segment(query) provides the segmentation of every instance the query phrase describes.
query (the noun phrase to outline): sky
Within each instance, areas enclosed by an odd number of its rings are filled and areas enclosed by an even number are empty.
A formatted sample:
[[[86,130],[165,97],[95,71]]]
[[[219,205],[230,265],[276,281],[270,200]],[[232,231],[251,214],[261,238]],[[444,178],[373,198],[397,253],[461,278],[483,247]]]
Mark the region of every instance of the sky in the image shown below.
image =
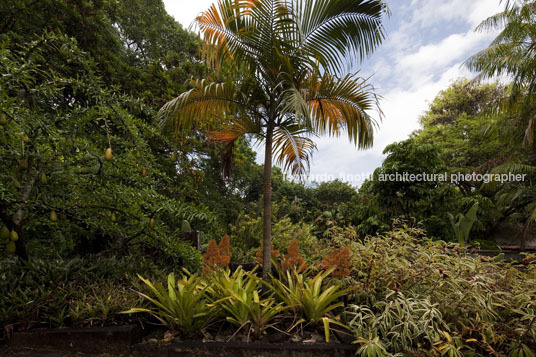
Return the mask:
[[[354,145],[349,143],[345,134],[334,138],[316,138],[317,150],[313,155],[308,182],[317,182],[338,179],[358,187],[367,176],[382,164],[384,148],[391,143],[407,139],[411,133],[419,128],[418,120],[441,90],[446,89],[454,81],[460,78],[471,78],[476,76],[463,66],[464,61],[473,54],[487,47],[496,34],[476,32],[475,28],[483,20],[501,10],[500,0],[386,0],[393,14],[385,20],[386,38],[378,50],[352,71],[359,71],[360,76],[367,78],[382,98],[380,104],[384,117],[375,133],[374,146],[366,150],[357,150]],[[215,0],[164,0],[167,11],[186,28],[190,26],[197,15],[208,8]],[[258,153],[257,161],[262,164],[263,152],[262,147],[255,147]],[[377,113],[371,113],[377,119]]]

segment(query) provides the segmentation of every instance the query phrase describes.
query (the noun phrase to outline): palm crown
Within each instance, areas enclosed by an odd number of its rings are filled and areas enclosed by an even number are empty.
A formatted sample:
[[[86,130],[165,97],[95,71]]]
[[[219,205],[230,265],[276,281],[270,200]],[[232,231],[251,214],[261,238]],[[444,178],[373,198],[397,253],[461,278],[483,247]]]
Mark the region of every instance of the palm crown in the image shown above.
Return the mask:
[[[160,124],[166,130],[178,134],[195,128],[203,131],[213,140],[227,143],[230,147],[242,135],[251,134],[265,141],[265,201],[264,262],[270,263],[270,214],[272,153],[283,167],[299,177],[308,171],[310,157],[316,146],[311,136],[324,134],[337,136],[345,130],[349,139],[362,149],[372,145],[374,121],[368,113],[372,109],[379,108],[377,98],[372,87],[356,74],[335,75],[371,53],[383,39],[382,15],[388,10],[381,0],[220,0],[197,18],[196,23],[202,37],[202,54],[224,80],[207,79],[192,81],[192,89],[164,105],[160,112]]]

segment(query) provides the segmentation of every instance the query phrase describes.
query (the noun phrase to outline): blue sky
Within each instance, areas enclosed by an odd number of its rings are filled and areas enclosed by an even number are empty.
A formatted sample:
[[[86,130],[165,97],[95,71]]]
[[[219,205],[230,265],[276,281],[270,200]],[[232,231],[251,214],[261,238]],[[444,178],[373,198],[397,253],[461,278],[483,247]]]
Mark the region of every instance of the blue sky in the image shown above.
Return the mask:
[[[374,147],[365,151],[358,151],[353,145],[348,143],[345,134],[338,138],[317,138],[318,149],[314,154],[311,164],[310,181],[322,181],[328,179],[342,179],[356,186],[360,185],[365,175],[381,165],[384,158],[382,152],[387,144],[406,139],[410,133],[419,128],[418,119],[439,91],[448,87],[451,82],[462,77],[474,77],[462,64],[468,57],[489,45],[495,34],[474,32],[475,28],[482,20],[501,10],[500,0],[386,0],[393,14],[385,20],[387,38],[379,49],[356,69],[364,77],[372,76],[369,81],[383,98],[380,105],[385,116],[375,135]],[[167,11],[177,19],[184,27],[188,27],[199,13],[207,9],[214,0],[164,0]],[[258,161],[262,163],[262,147],[258,147]]]

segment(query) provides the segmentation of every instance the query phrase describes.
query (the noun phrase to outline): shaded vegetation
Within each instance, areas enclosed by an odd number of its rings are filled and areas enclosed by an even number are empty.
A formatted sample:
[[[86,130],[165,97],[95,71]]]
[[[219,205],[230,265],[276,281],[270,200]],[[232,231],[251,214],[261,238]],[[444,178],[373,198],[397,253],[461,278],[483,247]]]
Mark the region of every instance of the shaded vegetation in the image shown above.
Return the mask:
[[[276,332],[293,341],[355,340],[358,355],[534,356],[536,333],[536,256],[524,253],[520,262],[477,256],[476,248],[496,249],[505,235],[523,248],[532,239],[536,217],[536,154],[534,142],[534,1],[507,1],[504,12],[484,21],[480,28],[501,30],[492,45],[466,62],[486,80],[500,74],[511,75],[512,84],[459,80],[440,92],[420,118],[421,128],[404,141],[387,145],[385,161],[359,189],[340,181],[305,184],[287,180],[283,173],[306,174],[313,144],[310,133],[337,135],[344,129],[360,148],[371,145],[374,122],[367,111],[377,102],[372,89],[355,76],[335,77],[344,55],[352,52],[363,57],[380,43],[385,3],[376,0],[319,2],[309,8],[278,6],[276,31],[264,31],[265,22],[242,9],[237,38],[224,40],[209,28],[215,7],[198,21],[212,41],[206,43],[180,26],[166,11],[161,1],[136,0],[114,1],[17,0],[0,2],[0,292],[0,322],[6,337],[15,331],[37,327],[100,326],[133,323],[146,327],[161,322],[174,336],[245,341],[264,339]],[[451,175],[524,174],[524,181],[451,180]],[[446,178],[419,182],[383,180],[379,177],[398,173],[440,175]],[[371,15],[366,22],[355,16],[322,30],[324,21],[346,9]],[[228,269],[236,261],[276,267],[271,276],[260,270]],[[264,165],[258,165],[252,143],[265,139],[268,154]],[[213,94],[234,103],[226,106],[197,101]],[[198,231],[202,233],[201,252],[184,238]],[[173,135],[163,135],[157,121],[163,104],[167,127]],[[250,3],[260,15],[272,1]],[[300,43],[300,30],[313,31]],[[281,167],[271,167],[272,152]],[[321,37],[327,46],[315,45]]]

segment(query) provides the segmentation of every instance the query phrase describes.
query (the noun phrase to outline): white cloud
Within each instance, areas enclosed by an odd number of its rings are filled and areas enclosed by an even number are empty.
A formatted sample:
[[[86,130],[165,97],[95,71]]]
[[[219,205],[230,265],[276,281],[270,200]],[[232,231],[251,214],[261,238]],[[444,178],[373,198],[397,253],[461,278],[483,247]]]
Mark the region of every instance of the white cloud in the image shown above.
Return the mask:
[[[504,0],[502,4],[499,4],[497,0],[486,0],[484,1],[479,1],[474,4],[473,11],[468,15],[468,20],[472,27],[474,28],[487,18],[503,10],[504,6]]]
[[[426,45],[419,48],[418,52],[404,56],[399,60],[398,64],[403,70],[422,71],[427,71],[433,68],[443,67],[462,56],[466,54],[467,50],[472,48],[474,44],[479,42],[480,36],[473,32],[462,34],[453,34],[447,37],[440,42]]]
[[[314,155],[311,176],[320,176],[326,173],[338,177],[342,173],[357,175],[366,172],[371,172],[380,164],[384,157],[382,153],[385,147],[393,142],[405,140],[411,133],[419,128],[418,118],[426,111],[428,105],[441,90],[447,88],[450,83],[461,77],[467,77],[471,74],[459,62],[451,65],[437,80],[428,82],[418,89],[401,90],[397,88],[385,94],[381,105],[385,114],[385,118],[375,136],[374,147],[367,151],[358,151],[352,144],[348,143],[346,137],[334,138],[323,138],[318,141],[318,151]],[[351,184],[358,185],[362,183],[355,181]]]
[[[198,15],[202,12],[208,9],[216,0],[163,0],[166,9],[168,13],[175,17],[175,18],[184,28],[188,28],[193,22]]]
[[[431,43],[420,47],[416,52],[407,54],[399,57],[395,66],[396,70],[394,72],[398,74],[398,81],[414,87],[420,87],[426,84],[436,76],[441,74],[446,68],[445,67],[451,64],[455,61],[465,61],[474,50],[479,46],[484,48],[492,37],[486,34],[471,32],[457,34],[453,34],[436,43]]]
[[[499,11],[500,7],[500,0],[475,0],[471,1],[465,0],[413,0],[411,7],[414,9],[411,22],[416,25],[427,27],[442,23],[454,21],[463,21],[474,27],[487,17]]]

